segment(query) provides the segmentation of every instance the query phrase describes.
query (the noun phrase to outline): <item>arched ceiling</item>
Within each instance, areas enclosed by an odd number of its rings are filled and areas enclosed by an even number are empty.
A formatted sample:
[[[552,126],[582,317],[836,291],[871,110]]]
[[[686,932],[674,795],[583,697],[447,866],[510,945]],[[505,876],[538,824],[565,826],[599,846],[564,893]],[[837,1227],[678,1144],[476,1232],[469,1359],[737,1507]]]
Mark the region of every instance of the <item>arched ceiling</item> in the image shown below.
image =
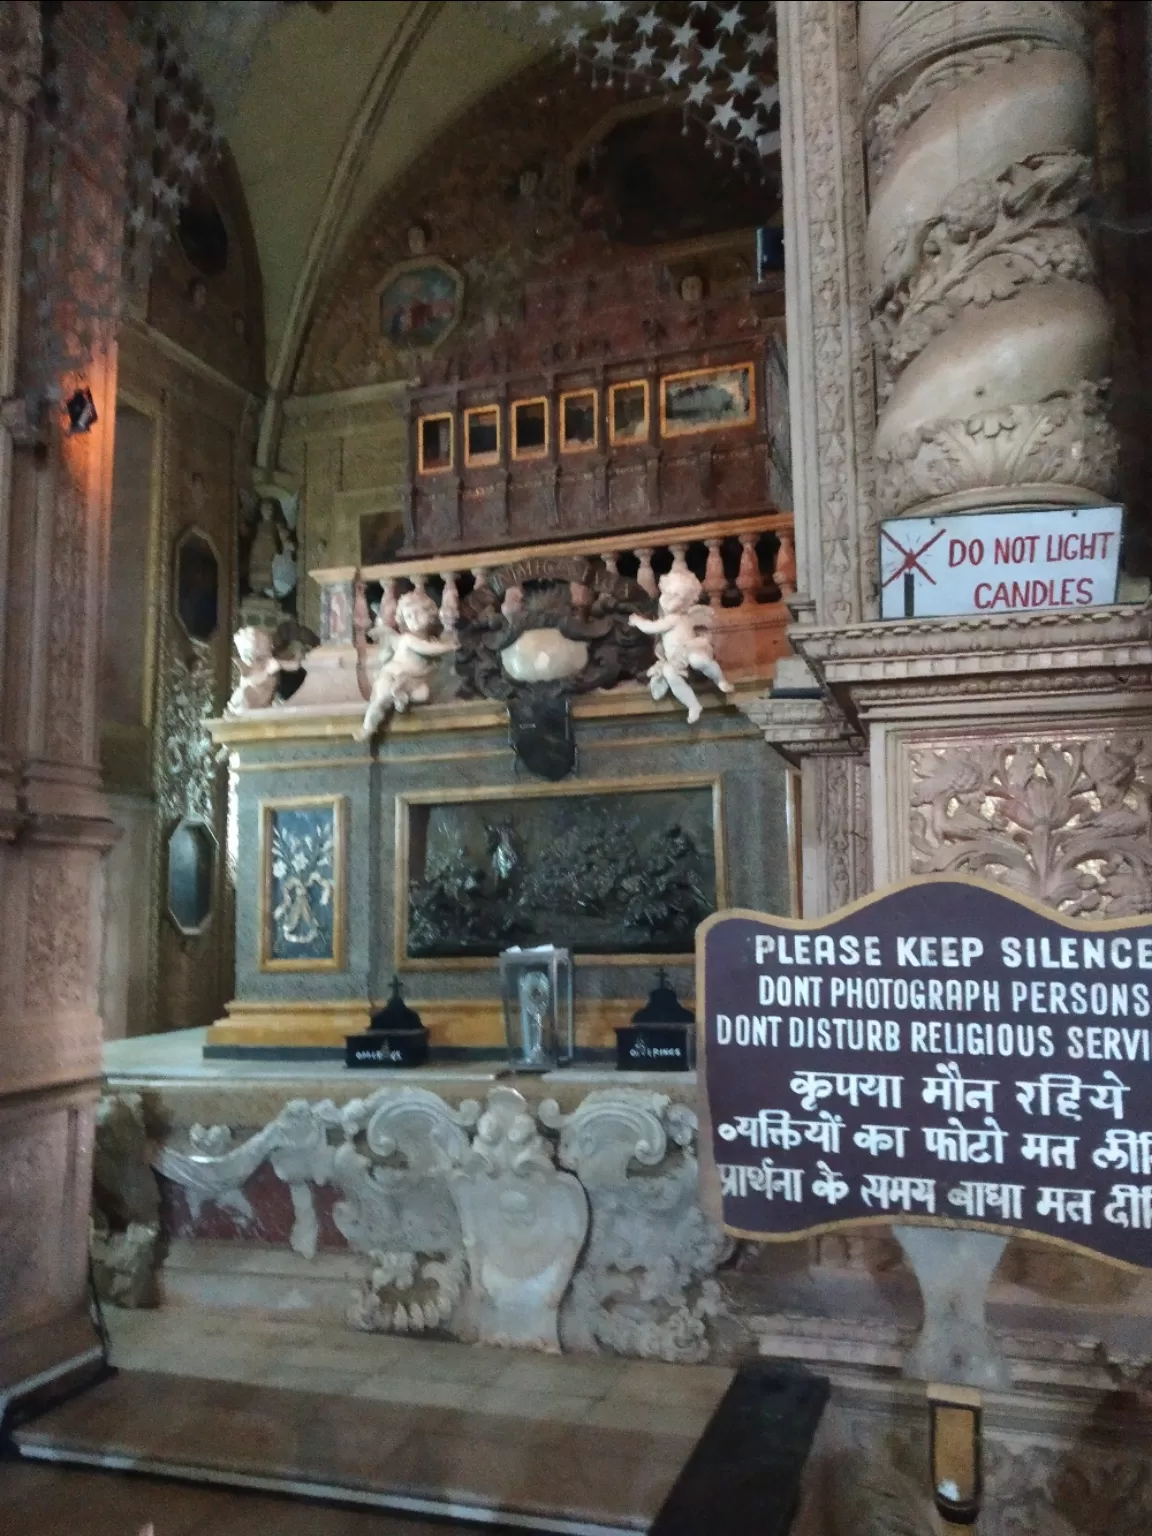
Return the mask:
[[[289,388],[298,349],[319,285],[370,206],[434,138],[475,101],[541,54],[547,44],[540,37],[503,30],[477,4],[454,0],[339,0],[324,12],[303,4],[284,9],[254,47],[246,83],[221,110],[221,121],[245,190],[261,264],[266,312],[267,374],[276,395]]]

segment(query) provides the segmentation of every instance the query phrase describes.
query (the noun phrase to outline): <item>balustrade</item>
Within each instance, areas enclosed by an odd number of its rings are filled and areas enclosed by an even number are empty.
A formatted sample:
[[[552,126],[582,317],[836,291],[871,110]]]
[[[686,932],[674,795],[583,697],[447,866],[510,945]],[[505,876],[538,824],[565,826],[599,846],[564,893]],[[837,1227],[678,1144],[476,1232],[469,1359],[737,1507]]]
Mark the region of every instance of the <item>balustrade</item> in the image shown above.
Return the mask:
[[[362,662],[381,629],[393,626],[398,599],[409,589],[428,591],[438,603],[441,622],[449,632],[458,626],[462,600],[478,589],[496,586],[501,592],[503,610],[512,613],[523,596],[519,587],[505,580],[493,583],[493,572],[507,572],[526,561],[580,559],[590,562],[589,577],[594,576],[597,562],[608,575],[631,577],[653,600],[658,597],[660,575],[670,570],[690,570],[702,581],[702,600],[714,609],[714,637],[718,659],[731,677],[762,678],[770,675],[775,659],[787,650],[784,632],[790,618],[784,600],[795,591],[796,569],[791,513],[767,512],[742,517],[622,535],[608,535],[462,554],[448,554],[367,566],[323,569],[310,573],[321,589],[321,650],[332,656],[358,651]],[[586,606],[589,597],[580,583],[572,582],[574,607]],[[380,593],[374,624],[368,594],[376,586]],[[324,660],[314,651],[311,666]]]

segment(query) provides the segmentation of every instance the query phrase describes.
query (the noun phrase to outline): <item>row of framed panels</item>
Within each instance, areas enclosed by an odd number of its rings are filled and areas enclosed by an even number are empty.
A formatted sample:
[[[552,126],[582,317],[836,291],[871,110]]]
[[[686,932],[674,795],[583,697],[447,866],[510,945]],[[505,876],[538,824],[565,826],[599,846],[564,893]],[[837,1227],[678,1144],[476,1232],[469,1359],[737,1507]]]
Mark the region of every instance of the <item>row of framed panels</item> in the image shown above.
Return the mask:
[[[461,429],[464,468],[484,468],[502,463],[507,437],[513,463],[549,458],[555,436],[560,454],[574,454],[598,450],[602,435],[602,397],[599,388],[587,387],[562,392],[555,403],[555,420],[550,396],[533,396],[514,400],[507,406],[487,404],[464,408]],[[751,426],[756,421],[755,366],[751,361],[667,374],[659,379],[659,435],[665,439]],[[608,443],[613,449],[646,443],[650,435],[651,406],[649,380],[636,378],[608,386],[605,414]],[[445,411],[418,416],[416,424],[417,468],[421,477],[451,472],[457,465],[457,413]]]

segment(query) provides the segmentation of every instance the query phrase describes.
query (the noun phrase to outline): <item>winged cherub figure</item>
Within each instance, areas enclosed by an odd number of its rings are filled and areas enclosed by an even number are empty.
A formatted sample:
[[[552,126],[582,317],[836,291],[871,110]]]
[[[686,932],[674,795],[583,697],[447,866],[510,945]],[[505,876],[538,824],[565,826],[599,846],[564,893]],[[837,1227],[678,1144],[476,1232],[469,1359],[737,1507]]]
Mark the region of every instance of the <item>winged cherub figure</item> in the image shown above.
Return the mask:
[[[653,699],[660,700],[670,691],[686,708],[688,723],[696,723],[702,712],[702,706],[688,680],[689,669],[708,677],[725,694],[733,692],[733,685],[728,682],[715,658],[711,634],[714,616],[710,608],[700,603],[703,588],[699,580],[687,569],[673,569],[661,577],[659,583],[659,618],[650,621],[633,612],[628,622],[646,634],[656,636],[656,660],[648,672]]]
[[[224,712],[229,716],[243,716],[251,711],[270,707],[275,699],[279,674],[283,671],[297,671],[301,665],[300,656],[278,655],[277,634],[263,627],[248,626],[236,631],[233,641],[238,661],[239,680]]]
[[[379,617],[371,633],[385,653],[374,683],[370,701],[357,739],[370,739],[390,711],[404,712],[410,704],[427,702],[430,694],[428,682],[433,660],[457,649],[457,640],[453,633],[436,639],[431,634],[438,621],[438,610],[433,600],[422,590],[414,590],[403,595],[397,603],[395,627]]]

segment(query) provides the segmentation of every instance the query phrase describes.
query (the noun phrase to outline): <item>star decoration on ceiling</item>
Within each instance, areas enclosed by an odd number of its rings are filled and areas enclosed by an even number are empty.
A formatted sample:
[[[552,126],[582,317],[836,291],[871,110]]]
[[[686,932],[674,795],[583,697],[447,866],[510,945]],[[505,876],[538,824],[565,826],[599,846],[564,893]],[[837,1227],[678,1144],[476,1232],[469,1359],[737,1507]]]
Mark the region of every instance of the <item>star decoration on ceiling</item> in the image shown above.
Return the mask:
[[[763,170],[763,157],[779,151],[779,95],[775,75],[775,35],[771,0],[635,0],[571,0],[566,6],[539,0],[508,0],[496,5],[489,0],[482,8],[486,18],[506,20],[515,12],[521,32],[528,23],[552,35],[556,44],[592,73],[593,83],[607,76],[679,99],[686,116],[702,126],[716,150]]]

